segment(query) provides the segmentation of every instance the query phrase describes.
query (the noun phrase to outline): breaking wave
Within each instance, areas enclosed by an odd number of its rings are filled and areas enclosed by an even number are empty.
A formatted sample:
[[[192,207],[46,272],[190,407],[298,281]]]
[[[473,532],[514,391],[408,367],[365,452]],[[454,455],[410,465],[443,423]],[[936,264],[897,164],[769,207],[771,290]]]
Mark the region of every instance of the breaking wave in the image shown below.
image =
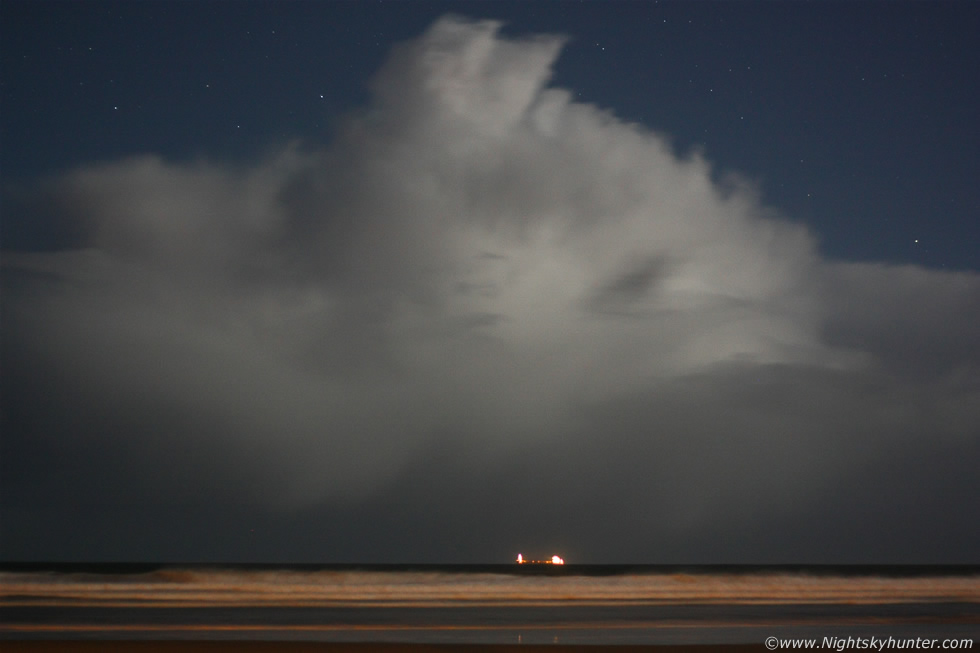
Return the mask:
[[[780,571],[747,573],[732,572],[708,573],[667,572],[602,574],[590,573],[518,573],[510,571],[383,570],[375,569],[257,569],[168,567],[133,573],[25,571],[0,571],[0,606],[25,605],[76,605],[170,607],[229,606],[305,607],[382,606],[402,607],[543,605],[562,604],[590,605],[767,604],[813,604],[976,603],[980,602],[980,574],[852,575],[829,573],[816,574]]]

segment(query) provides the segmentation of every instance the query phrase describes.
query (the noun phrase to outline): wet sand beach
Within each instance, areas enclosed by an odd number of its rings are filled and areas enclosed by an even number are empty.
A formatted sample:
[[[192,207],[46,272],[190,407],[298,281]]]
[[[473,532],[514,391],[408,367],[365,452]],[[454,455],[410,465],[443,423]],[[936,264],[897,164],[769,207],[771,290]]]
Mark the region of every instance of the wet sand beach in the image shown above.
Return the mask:
[[[904,569],[902,574],[814,570],[692,570],[569,568],[559,574],[515,573],[508,568],[446,568],[396,569],[208,568],[11,570],[0,574],[0,651],[24,651],[164,653],[168,651],[326,653],[433,653],[450,651],[498,653],[519,650],[578,651],[761,651],[766,637],[974,637],[980,618],[980,576],[973,570]]]
[[[425,644],[292,642],[261,641],[103,641],[37,640],[31,641],[5,641],[2,646],[7,653],[254,653],[271,653],[279,651],[286,653],[454,653],[638,653],[643,650],[658,653],[754,653],[764,650],[762,644],[742,645],[663,645],[659,646],[544,645]]]

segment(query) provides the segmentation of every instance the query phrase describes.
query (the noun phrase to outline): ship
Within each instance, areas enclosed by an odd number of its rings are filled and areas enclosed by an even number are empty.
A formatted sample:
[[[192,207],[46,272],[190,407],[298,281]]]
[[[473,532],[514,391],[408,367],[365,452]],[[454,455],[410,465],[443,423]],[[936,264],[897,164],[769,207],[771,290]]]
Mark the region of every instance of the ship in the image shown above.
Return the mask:
[[[564,565],[565,563],[564,559],[557,555],[553,555],[550,560],[529,560],[524,558],[519,552],[516,560],[517,564],[551,565]]]

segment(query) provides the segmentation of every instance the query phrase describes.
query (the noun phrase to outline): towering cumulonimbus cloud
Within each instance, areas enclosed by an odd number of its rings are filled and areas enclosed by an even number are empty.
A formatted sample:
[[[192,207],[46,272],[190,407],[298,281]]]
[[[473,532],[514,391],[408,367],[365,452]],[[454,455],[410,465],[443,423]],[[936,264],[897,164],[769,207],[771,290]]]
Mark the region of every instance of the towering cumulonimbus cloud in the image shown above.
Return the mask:
[[[735,513],[747,519],[801,505],[882,455],[911,455],[938,442],[974,443],[980,434],[979,339],[980,277],[970,272],[951,273],[822,260],[808,228],[773,213],[750,184],[732,174],[718,183],[702,155],[676,155],[666,138],[547,85],[562,38],[503,39],[499,23],[448,17],[416,40],[398,46],[372,83],[373,101],[346,121],[329,147],[315,152],[295,144],[252,166],[166,162],[149,155],[79,168],[39,186],[32,201],[59,215],[79,238],[70,250],[4,253],[4,360],[17,391],[11,451],[42,459],[55,450],[99,451],[62,477],[73,483],[94,470],[154,492],[269,505],[357,504],[423,477],[457,479],[460,497],[476,492],[473,483],[501,482],[516,450],[540,460],[540,474],[516,482],[546,503],[564,500],[547,480],[575,468],[582,487],[564,490],[615,532],[628,528],[637,537],[683,530]],[[593,495],[632,499],[663,518],[640,526],[582,498]],[[473,481],[427,467],[428,455],[444,446],[459,454],[447,466],[486,463]],[[31,501],[16,485],[26,480],[13,471],[6,480],[15,501]],[[422,484],[410,510],[435,510]],[[107,481],[82,490],[105,500],[114,487]]]

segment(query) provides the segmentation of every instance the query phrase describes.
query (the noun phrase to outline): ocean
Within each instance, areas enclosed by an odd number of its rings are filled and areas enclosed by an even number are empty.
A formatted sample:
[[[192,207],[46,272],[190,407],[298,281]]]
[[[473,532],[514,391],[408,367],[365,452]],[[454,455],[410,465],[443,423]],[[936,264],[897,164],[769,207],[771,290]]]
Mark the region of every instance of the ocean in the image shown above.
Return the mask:
[[[0,567],[0,639],[249,639],[360,642],[496,644],[759,644],[768,638],[974,638],[980,633],[980,567],[775,567],[552,565],[56,565],[8,564]]]

